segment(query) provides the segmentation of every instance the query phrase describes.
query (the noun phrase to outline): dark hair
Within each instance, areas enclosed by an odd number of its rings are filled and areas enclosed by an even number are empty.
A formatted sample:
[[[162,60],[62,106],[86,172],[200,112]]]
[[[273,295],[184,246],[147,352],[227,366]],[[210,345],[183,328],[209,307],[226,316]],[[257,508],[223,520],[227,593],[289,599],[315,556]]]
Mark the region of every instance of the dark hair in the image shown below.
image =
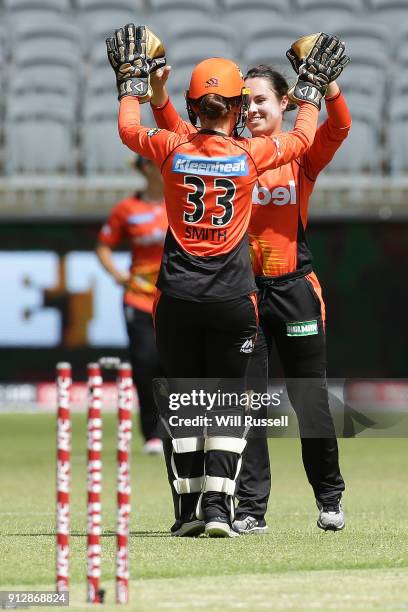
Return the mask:
[[[263,64],[261,64],[248,70],[248,71],[244,79],[253,78],[263,78],[267,80],[271,88],[280,100],[287,94],[289,87],[285,76],[281,73],[275,70],[270,66]],[[287,106],[286,111],[294,110],[298,106],[290,101]]]
[[[151,163],[151,160],[142,156],[139,154],[138,153],[134,159],[134,167],[139,170],[141,170],[146,164]]]
[[[199,108],[199,113],[209,119],[217,119],[226,117],[233,106],[238,106],[242,103],[241,97],[226,98],[217,94],[207,94],[198,100]]]

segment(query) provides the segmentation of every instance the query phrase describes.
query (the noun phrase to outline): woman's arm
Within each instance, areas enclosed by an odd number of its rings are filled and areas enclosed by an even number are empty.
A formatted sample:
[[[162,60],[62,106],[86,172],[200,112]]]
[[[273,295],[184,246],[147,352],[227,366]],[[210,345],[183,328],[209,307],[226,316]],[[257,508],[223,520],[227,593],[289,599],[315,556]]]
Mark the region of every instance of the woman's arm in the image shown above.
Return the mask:
[[[315,180],[321,170],[330,163],[336,152],[348,135],[352,122],[350,113],[346,102],[336,82],[333,82],[329,85],[325,100],[328,117],[322,125],[318,128],[314,142],[310,148],[303,156],[301,160],[301,164],[307,177],[311,180]]]
[[[113,278],[118,284],[125,287],[130,279],[130,273],[127,271],[122,271],[118,269],[115,265],[112,254],[113,252],[111,247],[99,242],[96,247],[95,251],[98,258],[100,262],[104,268]]]
[[[159,169],[163,162],[173,149],[180,141],[180,137],[170,131],[162,130],[158,128],[148,128],[140,125],[140,105],[137,97],[131,96],[124,96],[120,101],[118,124],[119,134],[122,141],[128,148],[155,162]]]
[[[169,97],[166,86],[171,70],[171,66],[167,66],[151,74],[150,81],[153,91],[153,95],[150,102],[157,126],[168,130],[178,134],[189,134],[197,131],[195,127],[190,123],[183,120],[173,105]]]

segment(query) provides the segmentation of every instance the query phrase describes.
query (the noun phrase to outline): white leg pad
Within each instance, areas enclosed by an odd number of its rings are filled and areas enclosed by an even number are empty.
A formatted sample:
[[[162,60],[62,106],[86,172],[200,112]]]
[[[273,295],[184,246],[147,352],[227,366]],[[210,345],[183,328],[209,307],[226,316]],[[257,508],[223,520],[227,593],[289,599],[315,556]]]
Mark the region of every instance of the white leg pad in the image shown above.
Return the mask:
[[[197,437],[191,437],[187,438],[173,438],[172,441],[173,451],[178,454],[193,452],[199,451],[204,449],[204,439]]]
[[[233,496],[235,492],[235,487],[236,485],[235,480],[220,477],[205,475],[204,482],[202,490],[203,493],[210,492],[216,492],[223,493],[230,496]]]
[[[212,451],[222,451],[233,452],[237,454],[241,455],[247,443],[245,439],[241,438],[229,437],[209,437],[205,439],[204,450],[205,452]]]
[[[184,494],[201,492],[203,480],[203,477],[197,477],[193,478],[177,478],[173,481],[173,485],[177,493],[181,495]]]

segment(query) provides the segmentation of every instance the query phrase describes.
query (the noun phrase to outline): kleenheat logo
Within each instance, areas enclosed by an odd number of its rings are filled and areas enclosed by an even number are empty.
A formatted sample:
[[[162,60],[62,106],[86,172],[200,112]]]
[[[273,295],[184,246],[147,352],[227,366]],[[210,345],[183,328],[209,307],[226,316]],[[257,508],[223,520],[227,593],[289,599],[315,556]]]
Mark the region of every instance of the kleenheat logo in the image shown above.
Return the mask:
[[[205,86],[206,87],[218,87],[219,85],[219,81],[217,77],[212,77],[206,81]]]
[[[172,171],[178,173],[199,175],[206,176],[247,176],[249,172],[248,167],[247,155],[214,158],[198,157],[182,154],[175,154],[173,158],[172,167]]]

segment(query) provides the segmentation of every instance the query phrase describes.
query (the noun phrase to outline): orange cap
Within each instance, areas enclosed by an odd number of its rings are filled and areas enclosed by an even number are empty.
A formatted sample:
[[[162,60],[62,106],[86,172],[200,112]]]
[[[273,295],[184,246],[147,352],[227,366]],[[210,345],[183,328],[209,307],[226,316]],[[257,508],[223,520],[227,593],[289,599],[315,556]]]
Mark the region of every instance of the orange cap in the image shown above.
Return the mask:
[[[203,61],[196,65],[192,72],[189,89],[186,94],[189,99],[196,100],[207,94],[217,94],[224,97],[229,98],[241,96],[244,86],[244,82],[242,74],[238,66],[233,61],[222,58],[211,58]]]

